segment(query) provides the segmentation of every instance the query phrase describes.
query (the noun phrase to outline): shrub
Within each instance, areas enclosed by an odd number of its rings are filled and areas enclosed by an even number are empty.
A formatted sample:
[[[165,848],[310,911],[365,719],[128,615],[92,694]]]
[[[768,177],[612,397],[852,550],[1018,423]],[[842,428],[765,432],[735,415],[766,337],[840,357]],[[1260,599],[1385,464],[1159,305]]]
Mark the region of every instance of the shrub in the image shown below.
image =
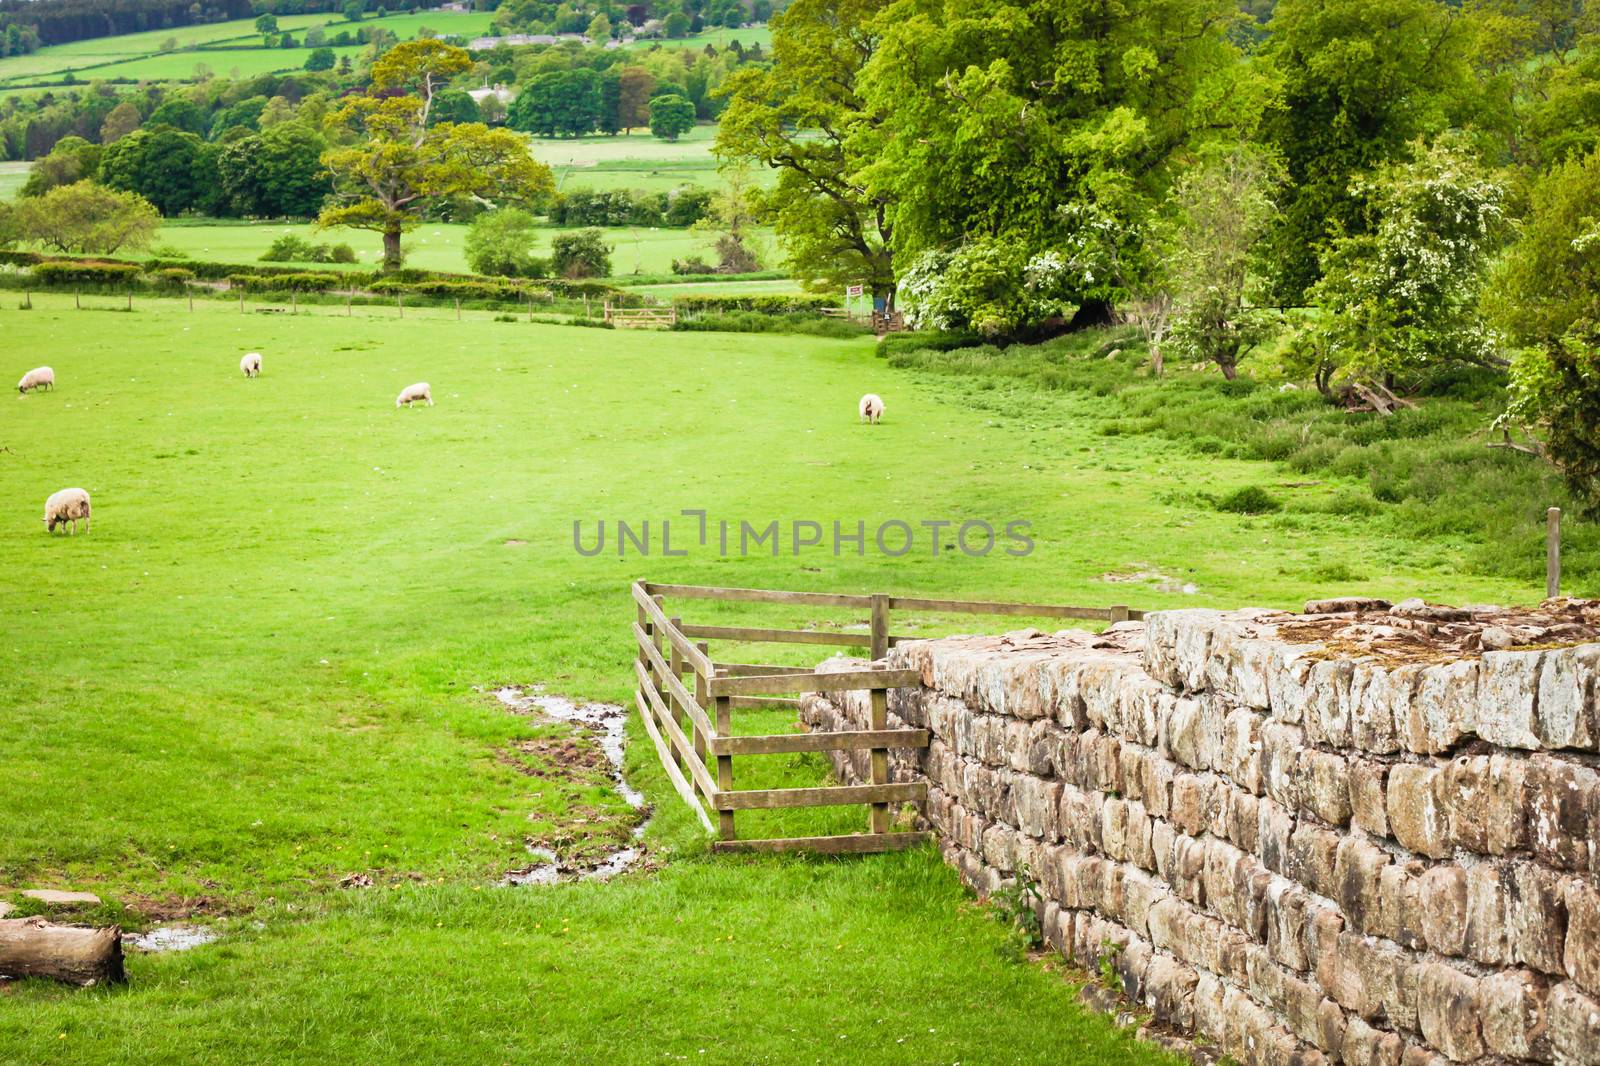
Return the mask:
[[[1268,513],[1281,510],[1281,503],[1266,491],[1258,486],[1246,486],[1218,499],[1216,503],[1217,509],[1224,512],[1249,515]]]
[[[715,275],[715,267],[699,257],[693,257],[682,260],[673,260],[671,264],[671,272],[676,275]]]
[[[349,244],[330,245],[316,244],[293,233],[282,235],[274,240],[267,251],[260,256],[261,262],[272,262],[353,263],[358,260],[355,253]]]
[[[672,328],[678,331],[686,331],[760,333],[790,333],[842,339],[860,336],[870,332],[868,327],[841,319],[812,315],[797,314],[777,316],[749,311],[730,311],[703,314],[692,318],[680,318]]]
[[[612,271],[610,255],[613,248],[604,242],[603,233],[593,228],[557,234],[552,242],[551,268],[558,277],[570,279],[608,277]]]
[[[519,209],[509,208],[480,215],[470,226],[464,242],[465,255],[472,269],[480,274],[514,277],[540,277],[549,273],[549,262],[532,254],[537,237],[537,220],[529,213]]]
[[[167,267],[149,273],[149,277],[158,284],[175,287],[181,287],[194,279],[194,272],[185,268]]]
[[[86,261],[45,261],[33,266],[32,276],[43,285],[89,284],[94,285],[123,285],[132,282],[142,271],[137,264]]]
[[[680,296],[674,302],[680,313],[694,313],[744,311],[767,315],[814,314],[839,306],[837,298],[831,296],[802,294],[705,294]]]
[[[344,287],[348,282],[347,278],[339,274],[303,272],[271,275],[249,274],[234,274],[227,277],[231,288],[254,292],[321,292]]]
[[[876,354],[883,359],[922,350],[938,352],[944,352],[973,347],[983,343],[982,338],[973,333],[957,332],[921,331],[885,334],[879,341]]]

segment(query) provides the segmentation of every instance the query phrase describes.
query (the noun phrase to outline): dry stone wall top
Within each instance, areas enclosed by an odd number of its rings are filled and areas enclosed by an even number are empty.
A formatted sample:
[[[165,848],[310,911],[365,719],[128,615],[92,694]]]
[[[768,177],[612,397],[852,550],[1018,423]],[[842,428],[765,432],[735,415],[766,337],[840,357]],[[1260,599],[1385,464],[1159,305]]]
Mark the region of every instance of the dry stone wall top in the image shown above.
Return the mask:
[[[1128,995],[1148,1006],[1161,1023],[1207,1037],[1244,1064],[1600,1063],[1600,603],[1555,600],[1532,612],[1332,600],[1305,612],[1171,610],[1097,633],[1032,631],[901,644],[889,665],[920,670],[923,686],[891,695],[891,725],[930,729],[931,747],[891,758],[893,778],[927,777],[930,797],[921,813],[964,878],[984,894],[1019,876],[1038,883],[1044,929],[1051,945],[1091,968],[1109,960]],[[804,697],[801,718],[813,729],[864,729],[869,709],[860,693]],[[835,755],[843,780],[866,779],[865,753]]]

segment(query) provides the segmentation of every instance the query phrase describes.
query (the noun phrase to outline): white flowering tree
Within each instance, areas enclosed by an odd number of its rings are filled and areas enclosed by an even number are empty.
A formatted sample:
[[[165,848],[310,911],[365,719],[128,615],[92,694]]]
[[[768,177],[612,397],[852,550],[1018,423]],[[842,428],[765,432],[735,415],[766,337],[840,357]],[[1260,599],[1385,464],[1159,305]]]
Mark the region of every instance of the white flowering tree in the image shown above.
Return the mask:
[[[1455,364],[1503,366],[1497,337],[1479,312],[1487,267],[1505,232],[1504,186],[1480,168],[1463,140],[1449,135],[1428,146],[1417,144],[1412,162],[1384,167],[1359,183],[1355,193],[1367,203],[1367,231],[1336,239],[1322,258],[1323,277],[1310,292],[1320,312],[1295,347],[1324,393],[1341,383],[1370,401],[1375,389],[1391,390],[1433,368]],[[1381,411],[1392,406],[1391,401],[1373,404]]]

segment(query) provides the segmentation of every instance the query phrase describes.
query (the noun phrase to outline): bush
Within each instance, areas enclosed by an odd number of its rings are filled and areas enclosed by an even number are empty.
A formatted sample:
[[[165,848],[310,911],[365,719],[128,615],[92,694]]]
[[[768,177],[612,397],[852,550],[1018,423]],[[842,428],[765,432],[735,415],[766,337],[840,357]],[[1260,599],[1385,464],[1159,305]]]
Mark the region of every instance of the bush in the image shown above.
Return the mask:
[[[671,264],[671,272],[676,275],[696,275],[707,276],[716,275],[715,267],[699,257],[693,257],[682,260],[673,260]]]
[[[302,272],[272,275],[250,274],[234,274],[227,277],[231,288],[252,292],[320,292],[343,288],[351,281],[341,274]]]
[[[612,269],[610,256],[612,248],[605,243],[601,231],[593,228],[557,234],[552,242],[551,268],[558,277],[569,279],[593,278],[610,276]]]
[[[272,262],[353,263],[358,260],[353,249],[349,244],[330,245],[316,244],[295,234],[284,234],[274,240],[267,251],[260,256],[261,262]]]
[[[137,264],[85,261],[47,261],[36,264],[32,270],[32,276],[43,285],[125,285],[135,280],[142,271]]]
[[[759,333],[790,333],[842,339],[860,336],[871,332],[868,327],[847,320],[816,315],[794,314],[777,316],[750,311],[731,311],[702,314],[690,319],[680,318],[672,328],[677,331],[701,331]]]
[[[1218,499],[1215,504],[1218,510],[1230,513],[1252,515],[1274,512],[1281,509],[1281,502],[1258,486],[1246,486]]]
[[[480,274],[514,277],[542,277],[549,273],[549,262],[532,254],[537,237],[537,220],[529,213],[519,209],[509,208],[481,215],[471,223],[464,244],[465,255],[472,269]]]
[[[520,300],[526,290],[515,282],[477,281],[402,281],[389,278],[374,281],[369,287],[371,291],[385,295],[408,294],[433,297],[485,300]]]
[[[978,346],[983,343],[983,339],[975,333],[928,331],[891,333],[884,335],[878,342],[876,354],[883,359],[918,351],[946,352]]]
[[[149,278],[157,284],[173,287],[182,287],[195,278],[194,272],[183,268],[169,267],[153,271],[148,274]]]
[[[680,296],[674,302],[680,313],[696,313],[741,311],[767,315],[809,314],[815,315],[824,310],[838,308],[838,299],[831,296],[803,294],[705,294]]]

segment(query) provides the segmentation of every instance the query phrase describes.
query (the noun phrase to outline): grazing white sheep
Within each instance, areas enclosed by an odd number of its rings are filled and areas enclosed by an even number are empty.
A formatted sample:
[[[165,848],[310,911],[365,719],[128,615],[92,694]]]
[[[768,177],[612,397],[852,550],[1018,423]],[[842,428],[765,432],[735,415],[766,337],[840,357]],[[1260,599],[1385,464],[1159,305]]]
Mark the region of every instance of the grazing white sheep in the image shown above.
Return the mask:
[[[36,368],[27,372],[18,383],[19,394],[27,392],[34,389],[43,388],[53,389],[55,382],[55,376],[52,368],[46,366]]]
[[[869,393],[864,395],[860,400],[858,407],[860,418],[864,421],[876,424],[881,418],[884,411],[884,402],[878,395]]]
[[[396,401],[397,408],[419,402],[425,401],[429,406],[433,405],[429,383],[422,382],[408,386],[401,391]]]
[[[240,369],[248,379],[257,376],[261,371],[261,364],[262,358],[259,352],[252,352],[244,355],[240,362]]]
[[[81,488],[67,488],[52,494],[46,501],[44,519],[48,532],[54,532],[58,525],[64,527],[71,522],[71,534],[75,536],[77,523],[80,519],[84,522],[86,533],[90,528],[91,501],[88,492]]]

